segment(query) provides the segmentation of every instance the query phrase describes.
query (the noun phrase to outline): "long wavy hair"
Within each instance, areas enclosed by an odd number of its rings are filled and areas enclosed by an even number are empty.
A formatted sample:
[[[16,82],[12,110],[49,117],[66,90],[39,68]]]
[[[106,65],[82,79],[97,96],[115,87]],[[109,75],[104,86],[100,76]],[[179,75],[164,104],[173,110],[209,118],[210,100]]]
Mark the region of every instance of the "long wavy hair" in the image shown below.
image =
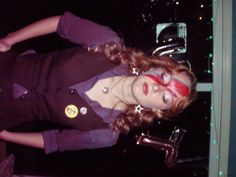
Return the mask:
[[[168,57],[150,56],[146,55],[143,51],[136,49],[125,47],[124,45],[117,43],[107,43],[107,44],[99,46],[89,50],[89,51],[103,53],[111,61],[116,64],[126,63],[130,66],[129,71],[130,75],[132,75],[132,67],[138,68],[140,72],[144,72],[152,68],[156,68],[161,67],[167,70],[171,74],[181,73],[185,73],[188,77],[190,79],[191,85],[190,91],[189,95],[180,98],[174,102],[170,109],[166,110],[158,110],[154,111],[149,109],[145,109],[140,113],[135,112],[135,105],[127,105],[126,111],[119,114],[113,124],[114,129],[120,131],[124,133],[128,133],[132,128],[138,127],[144,124],[150,124],[155,118],[164,119],[169,119],[174,116],[183,111],[186,107],[192,103],[196,96],[196,85],[197,81],[195,76],[193,72],[187,67],[181,64],[178,64]]]

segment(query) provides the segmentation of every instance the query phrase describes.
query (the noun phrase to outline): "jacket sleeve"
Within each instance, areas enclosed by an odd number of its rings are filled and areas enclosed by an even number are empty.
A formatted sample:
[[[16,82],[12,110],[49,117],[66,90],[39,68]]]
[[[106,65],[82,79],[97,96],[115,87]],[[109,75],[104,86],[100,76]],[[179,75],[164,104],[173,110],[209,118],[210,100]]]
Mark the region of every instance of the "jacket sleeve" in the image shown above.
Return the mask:
[[[88,47],[93,47],[109,42],[116,42],[120,44],[121,40],[115,32],[108,27],[104,26],[101,25],[88,20],[80,18],[81,17],[76,16],[69,12],[65,12],[61,17],[58,24],[57,33],[63,38],[65,38],[76,44],[80,44],[85,46]]]
[[[115,144],[117,144],[116,143],[118,139],[119,133],[114,132],[110,129],[100,129],[88,131],[82,131],[75,129],[66,129],[61,131],[57,130],[51,130],[42,132],[44,143],[44,149],[46,154],[57,151],[73,150],[90,149],[109,147]]]

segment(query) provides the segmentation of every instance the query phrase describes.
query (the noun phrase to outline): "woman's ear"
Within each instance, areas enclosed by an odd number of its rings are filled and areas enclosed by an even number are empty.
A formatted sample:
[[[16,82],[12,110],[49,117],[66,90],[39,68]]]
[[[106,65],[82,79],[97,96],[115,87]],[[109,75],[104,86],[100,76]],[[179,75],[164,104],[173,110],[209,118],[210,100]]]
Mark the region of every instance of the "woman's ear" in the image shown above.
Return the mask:
[[[150,109],[154,112],[161,112],[161,110],[156,108],[152,108]]]
[[[163,116],[163,110],[154,108],[152,110],[158,118],[162,118]]]

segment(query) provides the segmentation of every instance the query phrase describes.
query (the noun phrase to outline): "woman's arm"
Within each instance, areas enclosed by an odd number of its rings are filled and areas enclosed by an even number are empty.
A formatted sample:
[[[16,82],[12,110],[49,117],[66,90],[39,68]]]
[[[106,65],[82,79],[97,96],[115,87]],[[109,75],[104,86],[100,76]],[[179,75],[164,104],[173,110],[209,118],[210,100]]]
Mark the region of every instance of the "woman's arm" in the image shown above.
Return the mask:
[[[56,32],[57,28],[60,18],[60,16],[55,16],[40,20],[31,24],[16,31],[11,33],[5,37],[1,39],[0,40],[0,51],[4,52],[10,50],[13,45],[17,43],[31,38],[48,34],[55,32]]]
[[[44,140],[44,149],[46,154],[51,153],[57,151],[61,152],[67,150],[73,150],[92,149],[108,147],[109,147],[113,145],[117,142],[119,136],[119,132],[114,132],[110,129],[99,129],[87,131],[82,131],[75,129],[66,129],[62,130],[50,130],[42,132],[42,133]]]
[[[11,49],[12,46],[17,43],[34,37],[40,36],[51,33],[56,32],[63,38],[67,39],[76,44],[81,44],[87,47],[93,47],[110,42],[121,43],[122,41],[114,31],[110,28],[96,23],[89,20],[78,17],[69,12],[65,12],[62,16],[55,16],[40,20],[29,25],[8,35],[0,40],[0,52],[5,52]]]
[[[45,131],[41,133],[29,133],[11,132],[4,130],[0,132],[0,140],[2,140],[23,145],[29,146],[37,148],[44,149],[45,153],[51,153],[57,151],[71,150],[92,149],[108,147],[115,145],[118,139],[119,133],[116,133],[109,129],[102,129],[87,131],[80,131],[76,129],[66,129],[61,131],[57,130],[51,130]]]
[[[62,37],[63,38],[67,39],[73,43],[77,44],[81,44],[85,46],[86,47],[95,47],[109,42],[122,43],[122,41],[119,37],[116,32],[113,31],[110,27],[99,24],[89,20],[77,16],[69,12],[65,12],[60,18],[57,30],[58,35]]]
[[[0,139],[6,141],[19,144],[33,147],[43,149],[44,147],[44,141],[41,133],[25,133],[11,132],[4,130],[0,132]]]

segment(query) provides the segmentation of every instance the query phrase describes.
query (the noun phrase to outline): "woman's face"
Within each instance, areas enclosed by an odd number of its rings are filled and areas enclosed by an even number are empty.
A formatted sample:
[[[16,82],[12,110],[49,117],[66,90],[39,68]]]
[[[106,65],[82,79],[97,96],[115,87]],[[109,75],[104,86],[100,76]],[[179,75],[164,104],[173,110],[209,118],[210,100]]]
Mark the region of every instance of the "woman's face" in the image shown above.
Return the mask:
[[[134,97],[136,101],[144,107],[148,108],[165,110],[169,109],[176,100],[180,98],[189,94],[190,90],[191,83],[189,79],[186,75],[185,73],[180,73],[174,74],[172,75],[165,70],[161,68],[157,68],[159,69],[155,69],[145,72],[134,81],[132,87],[132,92]]]

